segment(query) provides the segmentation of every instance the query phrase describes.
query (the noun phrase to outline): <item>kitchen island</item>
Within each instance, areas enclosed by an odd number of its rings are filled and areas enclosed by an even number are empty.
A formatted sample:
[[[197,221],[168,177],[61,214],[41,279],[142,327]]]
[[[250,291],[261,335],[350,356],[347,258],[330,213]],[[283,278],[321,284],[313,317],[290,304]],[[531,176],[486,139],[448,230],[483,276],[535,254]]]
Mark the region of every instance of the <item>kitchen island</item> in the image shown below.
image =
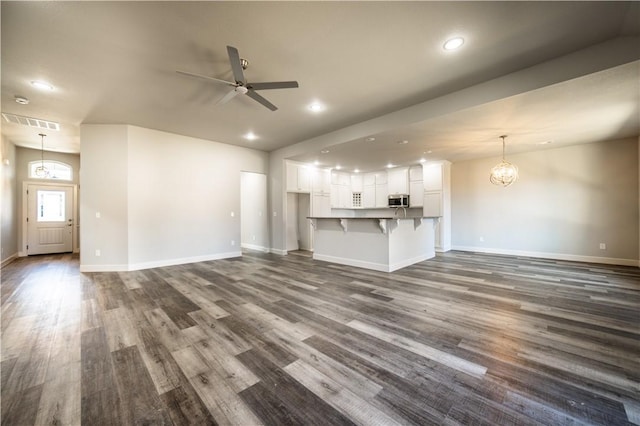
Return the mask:
[[[386,272],[391,272],[435,256],[435,239],[434,226],[438,218],[432,217],[406,217],[310,217],[314,231],[313,235],[314,259]]]

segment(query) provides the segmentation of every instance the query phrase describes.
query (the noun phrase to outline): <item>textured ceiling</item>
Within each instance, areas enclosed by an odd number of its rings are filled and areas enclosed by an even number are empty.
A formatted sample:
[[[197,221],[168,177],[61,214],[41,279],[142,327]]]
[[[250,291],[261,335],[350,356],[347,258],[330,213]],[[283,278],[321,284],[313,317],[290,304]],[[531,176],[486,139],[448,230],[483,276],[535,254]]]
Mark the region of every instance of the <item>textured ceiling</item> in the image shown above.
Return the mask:
[[[70,152],[80,152],[79,124],[126,123],[226,143],[271,151],[493,79],[617,37],[640,35],[638,2],[2,2],[2,111],[59,122],[61,132],[48,132],[47,149]],[[638,63],[518,96],[378,134],[375,143],[362,147],[362,140],[332,148],[331,157],[321,159],[329,164],[341,161],[348,167],[369,167],[399,158],[414,158],[421,149],[431,149],[436,157],[457,160],[490,154],[476,142],[496,142],[508,121],[514,142],[519,136],[524,147],[548,138],[565,143],[584,142],[584,132],[605,138],[638,135]],[[215,103],[229,90],[226,86],[177,74],[181,70],[229,80],[231,73],[225,46],[234,45],[250,63],[245,75],[249,81],[298,80],[301,88],[260,92],[280,109],[272,112],[245,96],[238,96],[222,106]],[[2,133],[17,145],[39,148],[39,130],[3,123]],[[452,35],[462,35],[467,42],[459,51],[445,53],[441,44]],[[49,81],[56,89],[48,93],[39,92],[28,83],[38,79]],[[313,101],[323,102],[327,110],[314,114],[306,107]],[[31,100],[27,106],[13,102],[17,94]],[[242,136],[252,130],[259,138],[250,142]],[[299,158],[310,161],[319,153],[311,152]],[[398,138],[411,140],[406,146],[394,144]],[[560,122],[557,117],[574,111]]]

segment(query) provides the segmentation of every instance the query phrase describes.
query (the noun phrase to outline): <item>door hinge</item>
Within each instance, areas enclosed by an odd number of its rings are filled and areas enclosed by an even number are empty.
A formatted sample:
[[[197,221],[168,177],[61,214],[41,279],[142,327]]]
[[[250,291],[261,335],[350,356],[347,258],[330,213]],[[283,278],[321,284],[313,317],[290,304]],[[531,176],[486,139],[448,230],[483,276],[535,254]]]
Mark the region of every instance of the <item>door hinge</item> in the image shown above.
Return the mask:
[[[29,218],[27,216],[26,221],[29,222]]]
[[[27,251],[29,249],[29,245],[27,245],[26,247]]]

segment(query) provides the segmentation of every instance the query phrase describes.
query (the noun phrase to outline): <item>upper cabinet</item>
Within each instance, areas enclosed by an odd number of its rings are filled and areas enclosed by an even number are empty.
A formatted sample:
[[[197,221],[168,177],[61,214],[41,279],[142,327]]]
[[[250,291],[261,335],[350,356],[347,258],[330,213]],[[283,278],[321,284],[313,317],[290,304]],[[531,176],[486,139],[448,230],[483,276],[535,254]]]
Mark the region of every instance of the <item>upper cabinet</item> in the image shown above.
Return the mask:
[[[440,163],[435,164],[428,164],[423,167],[424,185],[424,191],[442,191],[443,187],[443,179],[444,165]]]
[[[354,192],[362,192],[363,190],[363,175],[357,174],[350,176],[351,182],[351,191]]]
[[[309,193],[311,190],[311,168],[305,165],[291,162],[286,162],[286,184],[287,192],[296,192]]]
[[[387,173],[388,194],[409,194],[409,168],[399,168],[391,169]]]
[[[313,193],[322,194],[330,194],[331,188],[331,174],[330,170],[324,169],[313,169],[312,174],[312,189]]]
[[[331,171],[331,208],[352,208],[351,198],[352,196],[351,187],[351,178],[349,173],[336,171]]]
[[[423,170],[421,165],[419,166],[413,166],[409,168],[409,187],[410,203],[410,207],[422,207],[423,205],[424,190],[423,181]]]

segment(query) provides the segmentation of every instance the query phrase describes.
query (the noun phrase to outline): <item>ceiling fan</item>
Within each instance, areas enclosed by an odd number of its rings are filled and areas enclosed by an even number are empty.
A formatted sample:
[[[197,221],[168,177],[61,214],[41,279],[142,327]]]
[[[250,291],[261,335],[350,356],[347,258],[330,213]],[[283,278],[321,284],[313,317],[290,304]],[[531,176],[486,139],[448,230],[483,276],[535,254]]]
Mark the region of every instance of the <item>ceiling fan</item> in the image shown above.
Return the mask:
[[[218,104],[224,104],[234,97],[239,94],[245,94],[272,111],[279,109],[266,99],[257,93],[256,90],[282,89],[289,88],[299,88],[298,81],[267,82],[249,83],[246,79],[243,72],[248,66],[248,61],[240,58],[238,51],[235,47],[227,46],[227,50],[235,82],[228,81],[184,71],[176,71],[180,74],[225,84],[234,88],[219,100]]]

